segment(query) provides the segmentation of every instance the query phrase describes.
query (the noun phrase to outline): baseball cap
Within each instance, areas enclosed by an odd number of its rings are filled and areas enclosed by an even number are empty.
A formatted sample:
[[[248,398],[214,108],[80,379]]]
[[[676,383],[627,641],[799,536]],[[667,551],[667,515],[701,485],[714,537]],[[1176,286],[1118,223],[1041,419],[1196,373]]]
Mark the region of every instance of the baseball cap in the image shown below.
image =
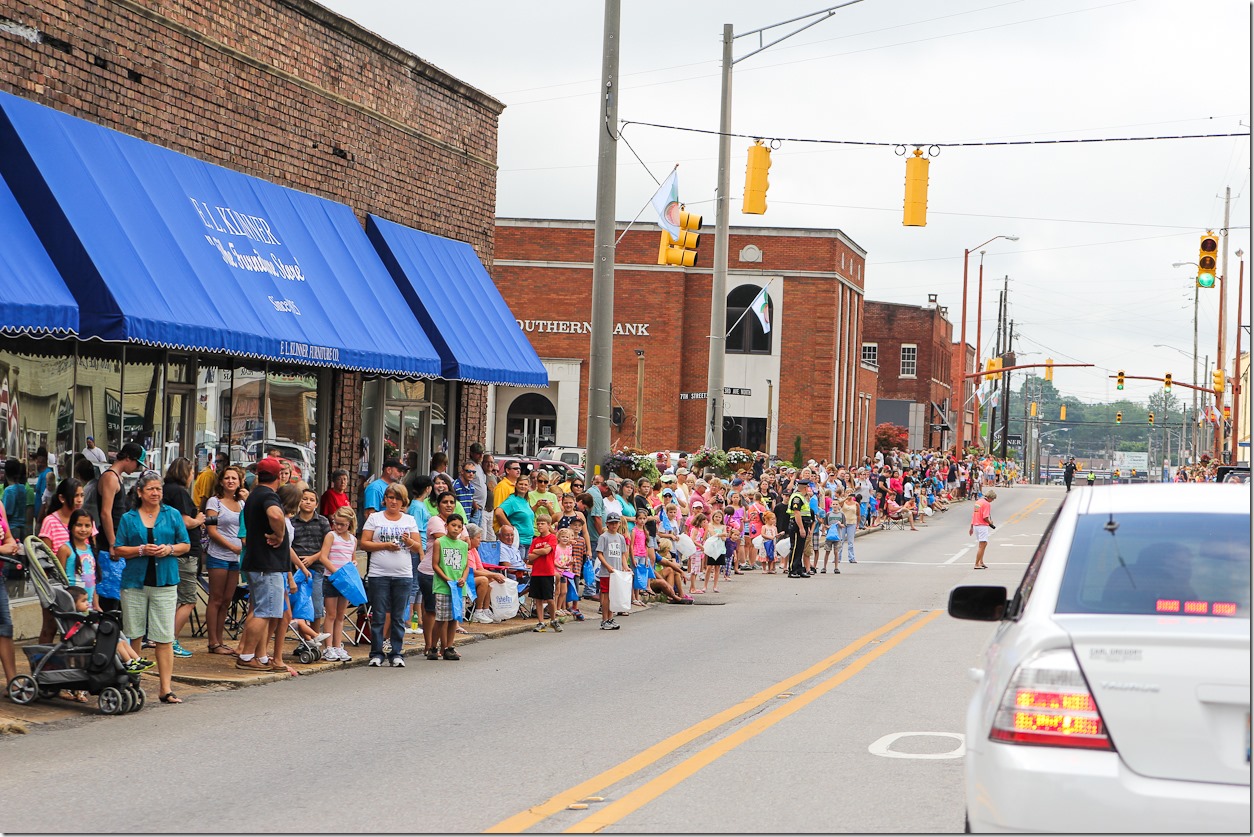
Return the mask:
[[[672,483],[676,482],[676,477],[672,474],[665,474],[660,477],[660,481],[664,483]]]
[[[680,467],[682,468],[677,469],[676,474],[679,475],[687,475],[690,471],[686,468]]]
[[[606,522],[621,522],[622,518],[621,514],[617,512],[609,512],[606,516]]]
[[[386,460],[385,460],[382,467],[385,469],[390,467],[398,469],[398,470],[407,471],[408,469],[400,459],[396,458],[391,458]]]
[[[663,497],[671,498],[673,499],[675,495],[671,489],[666,489],[661,492]]]
[[[257,463],[256,470],[258,476],[264,476],[277,477],[280,475],[282,466],[279,460],[273,457],[265,457]]]

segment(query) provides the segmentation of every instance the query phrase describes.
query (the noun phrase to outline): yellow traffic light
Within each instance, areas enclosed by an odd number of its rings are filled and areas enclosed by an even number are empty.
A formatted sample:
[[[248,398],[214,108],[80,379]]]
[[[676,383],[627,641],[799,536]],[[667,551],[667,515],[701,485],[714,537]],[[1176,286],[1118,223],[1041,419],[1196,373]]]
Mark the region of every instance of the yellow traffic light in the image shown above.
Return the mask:
[[[1197,287],[1209,288],[1215,286],[1215,281],[1218,250],[1218,236],[1214,233],[1209,231],[1201,237],[1199,248]]]
[[[700,237],[698,233],[702,222],[702,216],[681,210],[679,223],[680,229],[678,239],[674,239],[664,229],[661,233],[658,261],[659,265],[691,267],[695,265],[698,245]]]
[[[1060,420],[1065,421],[1067,416],[1067,409],[1066,405],[1061,405],[1060,410]]]
[[[903,220],[904,226],[926,226],[928,175],[930,161],[924,157],[922,149],[915,148],[913,157],[907,157],[906,164],[905,197]]]
[[[1125,382],[1125,373],[1122,369],[1117,372],[1117,390],[1123,390]]]
[[[1047,358],[1044,380],[1052,382],[1053,378],[1053,358]]]
[[[1170,392],[1172,387],[1172,374],[1168,372],[1164,377],[1164,389],[1168,392]]]
[[[1152,426],[1154,425],[1155,417],[1152,411],[1148,413],[1148,423]]]
[[[1230,422],[1232,414],[1231,405],[1224,405],[1222,414],[1224,422]]]
[[[1225,388],[1225,377],[1223,369],[1217,369],[1212,374],[1212,386],[1216,394],[1221,394]]]
[[[1120,411],[1116,413],[1116,424],[1121,424],[1122,422],[1122,412]]]
[[[741,213],[763,215],[767,210],[766,197],[768,186],[768,171],[771,165],[769,148],[764,145],[761,140],[757,140],[748,150],[745,186]]]
[[[1030,405],[1030,417],[1037,417],[1037,402],[1033,401]]]

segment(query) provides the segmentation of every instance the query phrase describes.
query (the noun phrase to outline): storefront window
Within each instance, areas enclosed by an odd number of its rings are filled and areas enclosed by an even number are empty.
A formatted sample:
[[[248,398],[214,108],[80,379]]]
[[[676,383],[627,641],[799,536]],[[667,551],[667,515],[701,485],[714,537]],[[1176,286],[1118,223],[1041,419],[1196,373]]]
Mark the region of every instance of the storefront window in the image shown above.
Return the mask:
[[[437,451],[448,452],[450,445],[450,430],[448,418],[450,414],[451,387],[447,381],[439,380],[432,382],[430,389],[432,404],[430,414],[430,446],[428,456]]]
[[[232,381],[232,403],[230,415],[230,437],[232,462],[243,464],[257,461],[264,433],[264,394],[266,383],[264,368],[242,367],[235,368]]]
[[[76,446],[81,453],[85,448],[87,438],[91,436],[94,446],[105,452],[107,460],[111,462],[116,455],[121,443],[121,406],[122,364],[120,358],[80,357],[78,361],[75,406]],[[97,463],[97,472],[106,467],[104,463]]]
[[[201,366],[197,369],[196,384],[196,403],[193,424],[194,448],[194,462],[197,471],[209,466],[211,456],[220,451],[229,455],[227,450],[228,440],[231,434],[232,396],[232,371],[229,367]],[[230,456],[232,461],[243,461],[244,455],[242,448],[236,456]]]
[[[280,455],[293,463],[293,480],[303,479],[316,489],[320,484],[314,470],[317,427],[318,378],[316,374],[271,371],[268,375],[268,417],[267,432],[263,444],[266,450],[278,450]]]
[[[123,378],[122,414],[122,443],[135,442],[147,451],[147,468],[161,472],[177,454],[177,449],[171,452],[166,450],[164,434],[164,360],[159,352],[152,352],[150,358],[128,346]]]

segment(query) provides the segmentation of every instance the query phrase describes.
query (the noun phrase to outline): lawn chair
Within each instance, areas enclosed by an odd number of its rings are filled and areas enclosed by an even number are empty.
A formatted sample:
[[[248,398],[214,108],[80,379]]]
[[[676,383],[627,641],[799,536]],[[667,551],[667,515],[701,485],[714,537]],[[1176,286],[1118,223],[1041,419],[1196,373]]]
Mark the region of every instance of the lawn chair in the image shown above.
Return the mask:
[[[518,583],[519,605],[518,617],[530,619],[532,609],[528,595],[530,579],[530,570],[500,565],[500,542],[481,542],[479,548],[480,559],[486,569],[501,573],[513,579]]]

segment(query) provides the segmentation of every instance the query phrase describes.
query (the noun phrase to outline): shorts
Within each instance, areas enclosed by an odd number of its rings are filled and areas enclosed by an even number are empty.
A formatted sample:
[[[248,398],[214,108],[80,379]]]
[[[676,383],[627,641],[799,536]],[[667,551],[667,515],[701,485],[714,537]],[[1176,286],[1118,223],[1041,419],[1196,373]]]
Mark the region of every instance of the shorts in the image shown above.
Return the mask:
[[[610,577],[598,577],[598,591],[599,593],[608,595],[610,588]]]
[[[286,591],[285,574],[278,572],[248,572],[249,597],[253,608],[253,615],[259,618],[272,619],[281,619],[285,611],[285,595]]]
[[[532,575],[528,595],[531,599],[542,601],[553,600],[555,597],[555,576],[538,576]]]
[[[343,595],[339,591],[329,580],[324,577],[322,583],[322,591],[324,600],[334,598],[343,598]]]
[[[428,613],[433,614],[437,613],[437,605],[433,588],[434,576],[430,574],[418,572],[417,575],[419,587],[419,594],[421,597],[423,610]]]
[[[451,594],[444,594],[434,593],[435,603],[435,617],[437,622],[448,622],[453,621],[452,608],[452,598]]]
[[[727,565],[727,559],[725,555],[721,555],[716,558],[710,558],[707,556],[705,563],[707,567],[711,566],[716,567],[722,567]]]
[[[190,554],[179,557],[178,561],[179,567],[179,581],[177,587],[177,604],[181,606],[196,603],[198,586],[197,575],[199,563],[199,556]]]
[[[14,629],[9,602],[9,597],[4,579],[0,576],[0,638],[12,638]]]
[[[177,587],[147,587],[122,589],[121,596],[124,632],[131,637],[145,636],[154,643],[171,643],[175,640],[174,627],[177,593]]]
[[[973,527],[975,536],[978,542],[983,543],[989,541],[990,528],[986,525],[974,525]]]
[[[205,561],[206,570],[218,570],[239,571],[239,561],[230,561],[210,556],[206,556]]]

